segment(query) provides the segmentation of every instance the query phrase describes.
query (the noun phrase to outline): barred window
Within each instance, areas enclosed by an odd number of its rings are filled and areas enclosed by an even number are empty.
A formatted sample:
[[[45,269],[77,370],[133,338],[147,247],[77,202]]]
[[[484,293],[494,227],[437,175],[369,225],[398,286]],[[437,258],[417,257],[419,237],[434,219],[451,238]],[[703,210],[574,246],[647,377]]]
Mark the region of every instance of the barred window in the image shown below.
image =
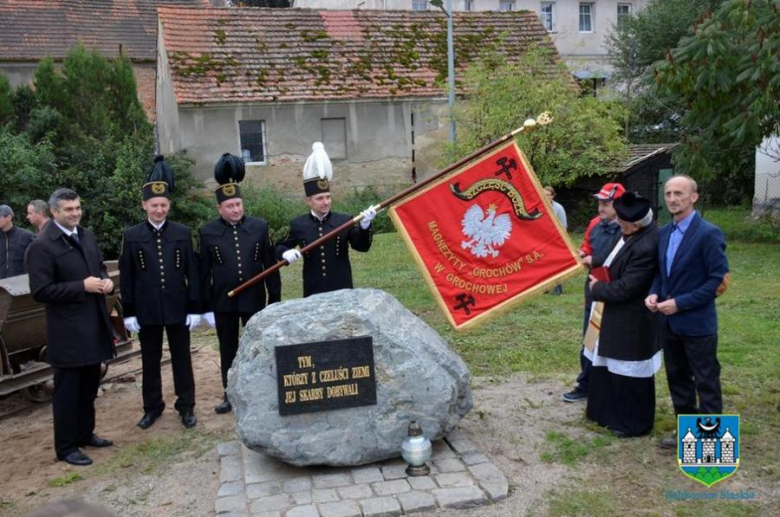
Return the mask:
[[[241,155],[245,163],[259,164],[263,165],[267,163],[267,144],[265,126],[265,120],[243,120],[239,122],[240,144]]]

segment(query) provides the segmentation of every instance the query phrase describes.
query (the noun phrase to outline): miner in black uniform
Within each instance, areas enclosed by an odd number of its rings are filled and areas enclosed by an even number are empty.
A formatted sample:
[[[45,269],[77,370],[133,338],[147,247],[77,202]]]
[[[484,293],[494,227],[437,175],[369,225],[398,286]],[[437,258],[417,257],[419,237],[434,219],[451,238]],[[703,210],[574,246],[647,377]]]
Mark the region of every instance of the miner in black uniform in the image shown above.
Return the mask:
[[[143,429],[149,428],[162,413],[165,407],[162,395],[161,368],[163,330],[167,333],[177,399],[175,405],[184,426],[191,429],[198,422],[194,414],[195,390],[190,351],[190,331],[200,323],[198,266],[192,243],[191,232],[186,226],[167,220],[170,207],[170,194],[174,187],[173,172],[159,155],[143,187],[143,208],[149,219],[125,230],[119,264],[121,276],[120,285],[125,325],[128,331],[138,332],[141,344],[143,373],[143,398],[144,414],[137,425]]]
[[[332,166],[322,143],[316,142],[313,146],[313,151],[305,163],[303,173],[306,202],[311,212],[291,220],[288,236],[277,245],[277,255],[291,264],[300,258],[301,254],[295,247],[303,247],[352,219],[352,216],[331,211],[332,198],[329,181],[332,177]],[[348,254],[349,247],[362,252],[369,251],[372,241],[371,222],[376,215],[375,207],[370,207],[362,213],[362,220],[339,235],[304,255],[303,280],[304,297],[320,293],[353,287],[351,267]]]
[[[281,281],[279,272],[270,275],[234,297],[228,297],[228,293],[237,286],[275,264],[275,251],[270,238],[268,223],[262,219],[245,215],[240,189],[238,183],[245,177],[244,160],[226,152],[215,165],[214,176],[220,187],[216,188],[217,207],[220,217],[204,225],[199,231],[200,251],[200,268],[204,317],[209,325],[216,328],[220,347],[221,368],[223,388],[227,388],[227,375],[238,350],[239,338],[239,321],[243,327],[253,314],[261,310],[268,304],[281,301]],[[224,401],[214,409],[218,414],[229,413],[232,407],[225,393]]]

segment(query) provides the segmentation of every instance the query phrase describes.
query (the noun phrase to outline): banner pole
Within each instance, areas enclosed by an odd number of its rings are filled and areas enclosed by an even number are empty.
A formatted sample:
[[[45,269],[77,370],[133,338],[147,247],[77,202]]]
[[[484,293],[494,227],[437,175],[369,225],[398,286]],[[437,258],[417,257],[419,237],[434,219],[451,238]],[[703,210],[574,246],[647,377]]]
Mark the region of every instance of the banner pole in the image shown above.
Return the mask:
[[[527,119],[522,126],[479,149],[418,183],[407,188],[372,207],[378,212],[408,196],[456,169],[496,147],[513,138],[520,133],[532,131],[540,126],[546,125],[552,122],[553,118],[549,112],[543,112],[535,119]],[[361,221],[364,217],[361,213],[328,233],[320,237],[299,250],[303,254],[334,238],[342,232]],[[273,266],[256,275],[228,292],[228,297],[233,297],[289,264],[286,260],[281,260]]]

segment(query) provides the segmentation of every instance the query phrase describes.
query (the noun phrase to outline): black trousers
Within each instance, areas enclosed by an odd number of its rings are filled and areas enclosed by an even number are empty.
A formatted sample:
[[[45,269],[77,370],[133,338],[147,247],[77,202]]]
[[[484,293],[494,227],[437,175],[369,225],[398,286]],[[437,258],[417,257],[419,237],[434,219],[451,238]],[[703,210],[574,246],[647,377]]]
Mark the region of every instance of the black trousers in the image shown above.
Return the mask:
[[[215,320],[218,339],[220,348],[221,369],[223,389],[227,389],[227,375],[237,353],[239,342],[239,320],[244,327],[253,314],[243,313],[215,313]]]
[[[676,414],[721,414],[723,409],[720,379],[720,365],[717,358],[717,334],[706,336],[683,336],[675,334],[667,327],[665,331],[664,348],[664,358],[669,388],[674,408]]]
[[[53,413],[55,449],[58,459],[62,459],[88,441],[93,436],[95,425],[95,413],[94,402],[96,398],[100,382],[100,364],[69,368],[54,368],[54,391],[52,403]]]
[[[173,325],[147,325],[141,326],[139,336],[141,344],[143,373],[143,404],[145,412],[162,411],[165,407],[162,395],[161,367],[163,330],[167,333],[173,373],[175,393],[177,397],[175,408],[180,412],[193,410],[195,403],[195,389],[190,350],[190,333],[185,323]]]

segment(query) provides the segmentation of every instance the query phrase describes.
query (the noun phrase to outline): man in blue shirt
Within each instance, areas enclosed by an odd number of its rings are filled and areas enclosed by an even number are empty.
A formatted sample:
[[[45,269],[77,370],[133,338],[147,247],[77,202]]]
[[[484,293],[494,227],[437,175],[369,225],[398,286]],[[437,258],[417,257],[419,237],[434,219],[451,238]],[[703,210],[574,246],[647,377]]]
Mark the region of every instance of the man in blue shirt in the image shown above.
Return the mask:
[[[704,220],[693,208],[698,196],[696,182],[690,177],[681,175],[670,178],[665,185],[665,203],[674,220],[661,229],[659,237],[659,270],[645,302],[648,309],[662,314],[662,329],[665,366],[675,414],[720,414],[723,408],[720,380],[720,365],[717,358],[717,317],[715,305],[716,292],[729,270],[724,236],[720,229]],[[676,436],[663,438],[661,445],[668,448],[677,448]]]

